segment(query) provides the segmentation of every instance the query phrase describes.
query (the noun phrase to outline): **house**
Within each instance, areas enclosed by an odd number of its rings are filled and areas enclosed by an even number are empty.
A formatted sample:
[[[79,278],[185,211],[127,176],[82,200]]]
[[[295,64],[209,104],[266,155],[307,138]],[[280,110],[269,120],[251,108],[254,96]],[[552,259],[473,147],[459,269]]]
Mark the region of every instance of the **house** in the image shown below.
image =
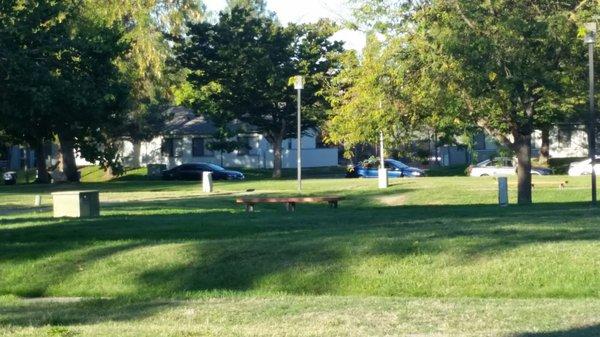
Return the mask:
[[[586,127],[584,125],[571,124],[567,125],[561,125],[552,127],[549,134],[550,144],[549,152],[551,158],[579,158],[588,156],[588,140]],[[479,162],[498,155],[502,147],[495,139],[481,132],[474,136],[473,146],[469,156]],[[542,146],[542,134],[540,130],[535,130],[532,136],[532,156],[535,157],[539,156],[540,149]]]
[[[273,168],[273,150],[271,145],[264,136],[257,132],[250,126],[238,124],[233,126],[239,131],[237,139],[241,144],[246,145],[231,153],[223,153],[210,150],[208,145],[216,129],[213,123],[202,116],[195,115],[191,110],[181,107],[173,107],[166,113],[172,117],[165,125],[160,135],[151,140],[135,144],[129,141],[124,141],[122,149],[122,159],[125,166],[145,166],[149,164],[164,164],[170,167],[191,162],[209,162],[228,167],[255,168]],[[320,141],[318,133],[311,131],[302,136],[302,166],[306,168],[338,166],[338,147],[325,147]],[[296,138],[283,140],[282,161],[283,168],[296,168]]]
[[[0,143],[0,172],[9,170],[14,171],[20,170],[26,168],[31,168],[35,167],[35,152],[26,147],[15,145],[4,145]]]

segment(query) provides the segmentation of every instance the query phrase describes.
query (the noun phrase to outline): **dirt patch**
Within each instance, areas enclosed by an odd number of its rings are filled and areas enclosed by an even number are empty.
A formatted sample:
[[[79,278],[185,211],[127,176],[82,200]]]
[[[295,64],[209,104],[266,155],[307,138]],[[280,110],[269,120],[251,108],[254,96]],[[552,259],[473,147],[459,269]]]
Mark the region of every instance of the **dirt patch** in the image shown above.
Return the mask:
[[[393,196],[389,196],[381,197],[377,199],[379,203],[380,203],[387,206],[401,206],[406,204],[407,197],[403,195],[395,195]]]

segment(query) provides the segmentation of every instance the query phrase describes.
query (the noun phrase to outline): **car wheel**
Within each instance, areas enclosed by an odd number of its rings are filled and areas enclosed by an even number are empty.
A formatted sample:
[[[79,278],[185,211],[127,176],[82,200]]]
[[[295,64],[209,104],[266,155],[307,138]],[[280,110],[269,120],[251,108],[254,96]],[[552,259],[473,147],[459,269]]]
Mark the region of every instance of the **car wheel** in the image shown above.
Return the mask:
[[[481,174],[480,177],[487,177],[490,175],[486,174]]]

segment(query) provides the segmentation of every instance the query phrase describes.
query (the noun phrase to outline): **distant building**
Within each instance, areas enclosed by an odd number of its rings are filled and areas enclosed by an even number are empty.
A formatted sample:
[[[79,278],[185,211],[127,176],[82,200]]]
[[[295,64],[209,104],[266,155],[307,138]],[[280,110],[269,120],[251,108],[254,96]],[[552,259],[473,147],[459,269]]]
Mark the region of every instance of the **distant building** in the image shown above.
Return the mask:
[[[588,140],[586,127],[582,125],[563,125],[550,128],[550,158],[571,158],[586,157],[588,154]],[[470,155],[478,162],[497,156],[501,146],[495,139],[482,132],[474,136],[474,145]],[[532,156],[535,157],[539,156],[539,152],[542,145],[541,131],[537,130],[532,134]]]
[[[35,153],[34,151],[22,146],[1,144],[0,142],[0,171],[14,170],[18,170],[23,169],[26,167],[30,168],[35,167]]]
[[[191,110],[180,107],[170,108],[169,115],[174,116],[166,124],[160,135],[147,142],[142,142],[136,145],[129,141],[123,142],[122,155],[124,166],[145,166],[149,164],[164,164],[170,167],[185,163],[198,162],[209,162],[229,167],[258,168],[273,168],[273,147],[260,133],[253,131],[251,126],[234,126],[240,130],[237,139],[242,145],[240,149],[230,153],[221,153],[217,151],[211,151],[208,146],[216,129],[213,123],[205,118],[194,114]],[[324,147],[319,141],[318,132],[307,132],[302,138],[302,166],[308,168],[338,166],[338,147]],[[296,139],[284,139],[282,146],[282,168],[296,168]]]

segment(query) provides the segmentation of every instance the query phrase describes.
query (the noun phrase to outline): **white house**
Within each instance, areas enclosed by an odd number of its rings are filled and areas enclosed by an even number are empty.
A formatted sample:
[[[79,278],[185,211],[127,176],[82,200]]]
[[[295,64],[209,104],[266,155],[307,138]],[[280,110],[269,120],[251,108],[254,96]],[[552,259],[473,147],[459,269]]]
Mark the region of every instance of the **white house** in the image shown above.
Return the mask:
[[[238,140],[248,146],[232,153],[223,153],[210,151],[207,146],[216,129],[212,122],[201,116],[197,116],[191,111],[182,107],[170,108],[169,114],[174,117],[167,122],[161,134],[150,141],[135,145],[128,141],[124,142],[122,152],[124,166],[145,166],[149,164],[164,164],[171,167],[185,163],[196,162],[208,162],[230,167],[255,168],[273,168],[273,150],[271,145],[262,134],[251,131],[246,131],[238,135]],[[326,147],[319,143],[317,132],[308,132],[302,139],[302,166],[308,168],[338,166],[338,147]],[[283,156],[282,160],[283,168],[296,168],[296,139],[285,139],[283,143]]]

